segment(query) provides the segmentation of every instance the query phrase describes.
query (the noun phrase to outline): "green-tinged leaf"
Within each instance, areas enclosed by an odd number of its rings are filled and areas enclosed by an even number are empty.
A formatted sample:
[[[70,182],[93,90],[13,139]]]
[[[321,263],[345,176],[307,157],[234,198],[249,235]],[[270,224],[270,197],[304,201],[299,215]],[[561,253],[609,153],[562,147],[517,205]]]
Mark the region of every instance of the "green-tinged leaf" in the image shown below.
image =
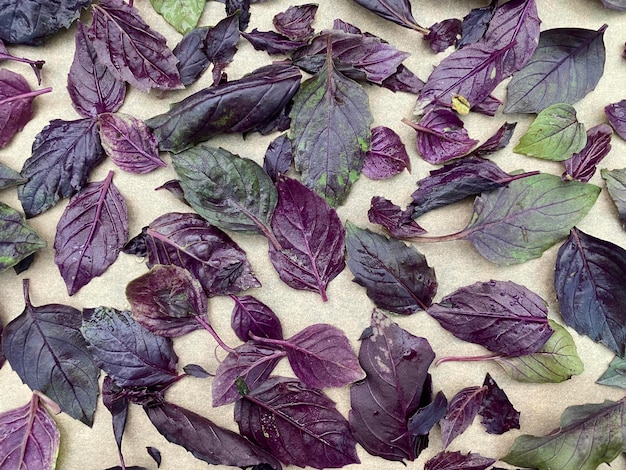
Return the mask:
[[[180,33],[184,34],[195,28],[205,7],[206,0],[150,0],[153,7],[162,17]]]
[[[611,362],[605,372],[600,376],[596,382],[599,384],[622,388],[626,389],[626,359],[616,356]]]
[[[302,84],[299,91],[294,97],[294,103],[290,113],[291,123],[290,137],[292,141],[294,158],[296,169],[302,173],[302,182],[326,199],[332,207],[343,204],[352,185],[358,178],[364,162],[366,153],[370,147],[370,128],[373,121],[366,92],[361,85],[347,78],[334,69],[332,62],[328,60],[317,74]]]
[[[544,437],[525,435],[519,436],[514,442],[508,453],[502,460],[512,465],[540,470],[595,470],[601,463],[609,463],[626,450],[626,428],[623,424],[626,417],[626,403],[623,399],[617,402],[606,400],[601,404],[587,404],[568,407],[561,416],[561,427]]]
[[[583,372],[584,366],[578,355],[574,341],[567,329],[550,319],[549,324],[554,331],[552,335],[540,350],[533,354],[514,357],[503,356],[495,359],[498,364],[502,366],[509,376],[520,382],[543,383],[553,383],[565,381],[573,375],[577,375]]]
[[[200,215],[212,224],[223,229],[253,233],[269,233],[269,223],[277,202],[277,192],[273,182],[261,166],[252,160],[235,155],[224,149],[205,146],[197,146],[172,156],[172,163],[177,173],[187,201]]]
[[[518,144],[513,151],[521,154],[554,161],[562,161],[567,159],[584,148],[587,138],[584,125],[578,122],[575,109],[570,104],[558,103],[545,109],[539,113],[526,133],[521,138]]]
[[[0,272],[1,272],[15,265],[20,261],[36,251],[45,247],[46,243],[37,233],[34,229],[27,225],[22,214],[4,203],[0,202]]]
[[[501,265],[511,265],[525,262],[531,259],[540,257],[544,251],[568,236],[570,229],[585,217],[595,202],[601,189],[594,185],[575,181],[563,182],[559,176],[547,174],[540,174],[513,181],[506,186],[483,194],[475,200],[473,216],[465,230],[459,234],[463,238],[468,239],[483,256],[492,262]]]
[[[618,211],[618,215],[622,226],[626,228],[626,168],[622,169],[618,169],[614,170],[602,169],[600,174],[606,183],[606,187],[612,200],[613,200]]]

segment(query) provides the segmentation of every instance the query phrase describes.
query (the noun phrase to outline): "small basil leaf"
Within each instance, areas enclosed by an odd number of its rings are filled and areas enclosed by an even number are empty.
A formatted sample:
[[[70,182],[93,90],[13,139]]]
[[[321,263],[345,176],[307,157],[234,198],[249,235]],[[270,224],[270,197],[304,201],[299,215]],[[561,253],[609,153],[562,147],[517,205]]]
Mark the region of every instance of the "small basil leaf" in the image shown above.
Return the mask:
[[[481,456],[480,454],[474,453],[469,453],[465,455],[458,451],[456,452],[441,452],[429,460],[425,463],[424,470],[484,470],[488,468],[496,462],[496,459]]]
[[[441,429],[442,443],[444,450],[458,436],[464,432],[472,423],[478,413],[486,391],[486,387],[471,386],[464,388],[455,394],[449,403],[447,412],[440,422]]]
[[[393,130],[384,126],[378,126],[371,129],[371,148],[366,154],[365,161],[361,172],[368,178],[376,180],[389,178],[400,173],[405,169],[411,172],[411,163],[405,147],[398,134]]]
[[[265,304],[251,296],[231,296],[235,303],[231,316],[231,326],[238,338],[245,342],[249,340],[251,334],[259,337],[275,339],[283,339],[282,327],[279,319],[275,313]]]
[[[483,385],[487,389],[484,395],[478,413],[482,418],[482,423],[485,427],[487,432],[491,434],[502,434],[511,429],[519,429],[520,425],[519,421],[520,413],[515,409],[504,391],[498,386],[489,373],[487,372]]]

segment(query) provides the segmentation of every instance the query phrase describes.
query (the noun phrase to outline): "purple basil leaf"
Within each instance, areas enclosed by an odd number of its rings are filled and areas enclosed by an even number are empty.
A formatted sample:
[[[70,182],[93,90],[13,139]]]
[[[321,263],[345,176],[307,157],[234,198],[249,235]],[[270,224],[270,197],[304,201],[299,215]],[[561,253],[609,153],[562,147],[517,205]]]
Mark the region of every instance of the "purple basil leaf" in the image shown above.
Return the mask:
[[[460,35],[461,35],[457,45],[460,48],[479,41],[482,39],[487,29],[492,18],[497,4],[497,0],[492,0],[489,5],[482,7],[472,9],[462,20]]]
[[[384,126],[378,126],[371,129],[371,148],[366,154],[365,161],[361,172],[370,179],[386,179],[399,173],[406,169],[411,172],[411,163],[405,147],[397,133],[393,130]]]
[[[60,443],[60,433],[54,420],[49,414],[38,397],[34,395],[30,402],[18,408],[0,413],[0,462],[5,469],[55,469]]]
[[[311,26],[318,8],[318,4],[302,4],[304,5],[293,6],[289,7],[286,11],[276,14],[273,19],[273,24],[277,31],[288,38],[294,40],[305,40],[309,38],[315,33]]]
[[[428,41],[430,48],[436,53],[442,52],[457,42],[457,38],[460,36],[462,27],[460,19],[450,18],[434,24],[429,29],[429,33],[424,38],[424,40]]]
[[[626,100],[622,100],[619,102],[607,105],[604,109],[606,117],[613,128],[616,132],[622,139],[626,139]]]
[[[148,446],[150,447],[146,447],[146,449],[148,453],[153,459],[157,465],[157,468],[161,468],[160,467],[162,460],[161,452],[157,449],[158,448]]]
[[[471,425],[479,410],[484,397],[487,390],[487,386],[473,386],[464,388],[457,393],[448,404],[448,409],[446,414],[440,421],[442,445],[444,449],[459,435],[461,434]]]
[[[416,142],[417,151],[425,161],[434,164],[439,164],[469,153],[478,141],[470,138],[461,119],[451,110],[444,108],[433,108],[428,111],[418,123],[403,119],[404,123],[415,129],[417,133]]]
[[[121,464],[124,461],[122,451],[122,440],[127,421],[129,404],[129,400],[120,391],[120,387],[109,376],[105,376],[102,388],[102,402],[111,414],[113,432],[116,443]]]
[[[417,182],[419,188],[411,194],[412,201],[409,207],[413,209],[411,217],[415,218],[429,211],[461,200],[467,197],[476,195],[493,190],[521,177],[521,175],[510,175],[503,171],[494,163],[488,160],[473,156],[469,156],[445,165],[438,169],[431,171],[429,176]]]
[[[259,287],[260,284],[253,274],[245,253],[229,236],[216,227],[211,225],[195,213],[167,213],[154,220],[149,226],[146,232],[146,245],[148,256],[148,268],[158,264],[174,264],[188,270],[199,280],[207,295],[211,296],[237,293],[252,287]]]
[[[333,29],[344,31],[344,32],[354,34],[362,34],[362,30],[356,26],[340,19],[336,18],[333,22]],[[368,34],[370,33],[365,33]]]
[[[561,28],[541,31],[537,48],[523,69],[514,74],[507,88],[507,100],[504,113],[537,113],[549,106],[558,103],[574,104],[595,88],[604,71],[605,51],[603,36],[607,26],[603,25],[598,31],[576,28]]]
[[[350,426],[355,437],[368,453],[390,460],[401,461],[405,459],[413,461],[416,457],[414,437],[409,431],[409,420],[419,409],[423,393],[427,383],[428,369],[434,358],[434,354],[427,340],[413,335],[400,327],[380,311],[374,309],[371,319],[372,335],[362,339],[359,355],[359,361],[366,373],[366,379],[350,386],[350,399],[351,409],[349,415]]]
[[[152,89],[169,90],[183,87],[176,67],[177,59],[167,46],[165,37],[148,26],[140,16],[138,10],[121,0],[101,0],[92,6],[93,21],[88,33],[98,57],[116,79],[125,81],[140,90],[145,91]]]
[[[240,15],[239,10],[233,14],[219,21],[213,28],[209,29],[206,37],[204,50],[213,65],[212,76],[213,74],[213,86],[222,82],[224,68],[232,61],[237,50],[237,44],[240,34],[238,27]]]
[[[167,113],[154,117],[147,121],[148,126],[152,128],[159,143],[160,150],[178,152],[221,133],[241,133],[252,131],[276,117],[291,99],[300,85],[301,75],[296,67],[288,65],[271,65],[263,67],[240,79],[204,89],[173,105]]]
[[[279,319],[273,311],[266,305],[252,296],[231,296],[235,304],[231,316],[231,326],[238,338],[245,342],[250,339],[250,334],[261,337],[275,339],[283,339],[282,327]]]
[[[244,31],[248,26],[250,19],[250,4],[255,2],[252,0],[224,0],[226,12],[227,16],[232,16],[238,11],[240,12],[238,19],[238,26],[240,31]]]
[[[144,122],[127,114],[117,113],[103,113],[98,116],[100,138],[102,146],[106,154],[112,159],[114,163],[122,169],[129,172],[139,174],[147,173],[161,167],[167,166],[160,158],[156,139]]]
[[[503,76],[507,77],[524,67],[536,49],[540,33],[540,19],[537,11],[536,0],[513,0],[500,5],[495,9],[488,28],[482,40],[486,44],[496,48],[500,48],[510,44],[512,45],[505,55],[503,61]]]
[[[426,406],[421,408],[412,416],[408,419],[408,430],[411,435],[418,436],[426,436],[434,426],[436,424],[444,417],[447,411],[448,403],[444,394],[440,391],[436,395],[434,400]]]
[[[0,0],[0,39],[7,43],[39,45],[48,37],[55,34],[63,28],[68,28],[79,17],[81,9],[86,8],[90,5],[91,0],[60,0],[56,1],[26,0],[19,1],[19,9],[13,0]]]
[[[326,291],[328,284],[345,268],[345,231],[343,225],[336,212],[324,199],[295,179],[280,176],[277,183],[278,201],[271,220],[271,229],[281,248],[277,249],[272,243],[269,248],[269,256],[282,281],[294,289],[308,290],[319,293],[325,302],[327,298]]]
[[[124,253],[137,256],[144,259],[147,255],[146,234],[148,226],[144,226],[139,234],[129,240],[124,246],[122,250]]]
[[[75,38],[75,49],[74,58],[69,72],[67,88],[74,108],[84,118],[95,117],[101,113],[117,111],[123,103],[126,93],[126,84],[122,81],[115,78],[104,64],[99,61],[92,43],[88,36],[85,26],[79,20]]]
[[[17,186],[21,185],[27,182],[28,180],[20,175],[18,172],[0,163],[0,190]]]
[[[255,28],[250,32],[241,32],[242,36],[257,50],[264,51],[271,55],[284,54],[288,54],[308,45],[308,41],[302,41],[292,40],[280,34],[273,31],[259,31]]]
[[[613,10],[622,11],[626,11],[626,3],[622,0],[602,0],[602,3],[605,8]]]
[[[507,356],[517,356],[531,354],[537,352],[554,332],[548,324],[546,302],[536,294],[524,287],[509,281],[490,281],[466,286],[445,297],[438,303],[431,306],[427,311],[432,317],[438,320],[441,326],[460,339],[481,345],[493,352]]]
[[[434,270],[428,266],[426,258],[413,247],[395,239],[390,239],[347,222],[346,229],[347,264],[355,277],[354,282],[365,287],[369,298],[379,307],[398,314],[407,315],[420,310],[426,310],[431,303],[437,289],[437,283]]]
[[[190,272],[183,268],[171,264],[169,265],[156,265],[147,273],[131,281],[126,287],[126,295],[134,318],[143,326],[157,335],[172,337],[181,336],[204,326],[195,317],[206,317],[207,307],[207,299],[200,283]]]
[[[275,346],[256,343],[249,341],[235,348],[234,352],[229,353],[225,359],[220,363],[216,371],[212,386],[212,406],[216,407],[236,402],[241,396],[237,383],[240,378],[244,380],[248,390],[253,390],[259,387],[269,376],[281,358],[285,357],[285,352]]]
[[[476,453],[469,453],[465,456],[460,452],[441,452],[425,463],[424,470],[484,470],[488,468],[494,463],[496,462],[496,459],[484,457]]]
[[[6,60],[10,60],[25,63],[31,66],[34,72],[37,79],[39,85],[41,85],[42,76],[41,75],[41,70],[46,61],[42,60],[29,60],[31,59],[17,57],[9,53],[4,44],[0,38],[0,62]]]
[[[455,51],[441,61],[428,78],[418,97],[416,109],[416,113],[422,114],[432,106],[452,107],[453,98],[457,95],[462,96],[469,104],[470,108],[484,101],[501,81],[506,77],[503,73],[502,64],[507,52],[513,45],[509,44],[498,49],[480,43],[475,43]]]
[[[45,394],[58,404],[62,411],[92,427],[99,389],[98,382],[99,371],[88,350],[87,344],[80,332],[80,311],[66,305],[54,304],[34,306],[30,302],[28,280],[24,280],[24,292],[25,308],[21,314],[7,325],[3,333],[3,351],[12,368],[32,390],[38,390]]]
[[[391,21],[401,26],[419,31],[424,33],[424,28],[420,27],[412,14],[410,0],[353,0],[358,4],[379,16],[389,21]]]
[[[84,186],[91,170],[105,157],[100,143],[96,121],[91,119],[82,119],[74,121],[66,121],[57,119],[50,122],[36,137],[32,147],[32,155],[25,161],[20,174],[29,181],[18,188],[18,196],[27,217],[33,217],[53,207],[60,199],[72,196]]]
[[[394,92],[399,91],[416,94],[420,92],[424,85],[424,82],[412,72],[402,64],[397,68],[396,72],[382,82],[382,87],[386,88]]]
[[[212,374],[205,369],[201,366],[196,364],[189,364],[183,367],[183,370],[188,376],[205,379],[204,378],[212,377],[216,374]]]
[[[559,310],[566,324],[581,334],[588,336],[594,341],[603,344],[622,358],[626,353],[626,328],[622,319],[624,315],[623,306],[626,302],[626,292],[622,287],[626,281],[626,250],[610,242],[588,235],[576,228],[572,228],[569,239],[560,247],[557,257],[555,276],[555,288],[559,304]]]
[[[505,122],[498,130],[495,134],[488,139],[482,144],[471,152],[472,156],[480,157],[485,155],[489,155],[498,151],[506,147],[508,144],[512,136],[517,124],[516,122],[512,123]]]
[[[519,429],[520,425],[519,421],[520,413],[513,407],[506,394],[497,384],[487,372],[483,386],[487,388],[480,406],[478,413],[482,418],[482,423],[485,427],[487,432],[491,434],[502,434],[511,429]]]
[[[483,114],[493,117],[497,112],[502,103],[501,101],[492,95],[488,95],[483,101],[479,103],[472,107],[472,111]]]
[[[588,182],[596,172],[596,165],[611,151],[611,138],[613,133],[611,127],[605,124],[601,124],[593,127],[587,130],[587,142],[585,146],[582,150],[563,162],[565,167],[565,171],[561,177],[565,180],[573,179],[583,182]]]
[[[5,147],[13,137],[16,134],[30,121],[33,115],[32,103],[34,98],[38,95],[49,92],[53,89],[49,88],[33,91],[32,92],[26,80],[20,75],[7,69],[0,69],[0,148]]]
[[[229,430],[220,427],[206,418],[176,405],[165,402],[144,405],[144,410],[152,423],[156,428],[168,441],[181,446],[188,450],[197,458],[213,465],[222,465],[246,468],[266,463],[276,470],[281,470],[281,465],[276,459],[241,436]]]
[[[35,258],[36,253],[32,253],[18,262],[18,263],[13,266],[14,271],[18,275],[27,270],[28,270]]]
[[[411,212],[408,213],[390,201],[380,196],[374,196],[371,201],[371,206],[368,212],[368,218],[370,222],[381,225],[392,237],[400,239],[409,239],[426,233],[426,230],[419,226],[415,221],[411,219]]]
[[[178,358],[173,349],[171,339],[155,335],[136,322],[129,311],[119,311],[112,308],[98,307],[94,309],[84,309],[81,330],[82,334],[89,344],[89,348],[99,367],[105,371],[120,387],[147,387],[164,385],[175,381],[177,376],[176,367]]]
[[[263,448],[269,451],[286,465],[308,466],[319,469],[330,467],[334,468],[360,462],[355,449],[356,443],[352,435],[347,421],[337,410],[334,403],[320,390],[314,389],[292,379],[276,377],[268,379],[263,385],[244,396],[235,404],[235,417],[241,433]]]
[[[25,223],[24,217],[21,213],[0,201],[0,272],[16,265],[32,254],[46,246],[46,242],[39,236],[35,230]]]
[[[263,168],[270,177],[275,183],[278,179],[280,174],[285,174],[290,169],[293,162],[293,156],[291,142],[286,134],[281,134],[269,144],[264,157]]]
[[[618,211],[619,219],[623,228],[626,228],[626,169],[620,169],[614,170],[602,169],[601,172],[602,177],[606,182],[607,189],[611,198],[615,204]]]
[[[95,277],[102,275],[117,258],[128,238],[128,214],[125,200],[112,182],[113,173],[111,170],[105,180],[88,184],[74,196],[66,207],[58,223],[54,243],[55,261],[66,284],[69,295],[73,295]]]

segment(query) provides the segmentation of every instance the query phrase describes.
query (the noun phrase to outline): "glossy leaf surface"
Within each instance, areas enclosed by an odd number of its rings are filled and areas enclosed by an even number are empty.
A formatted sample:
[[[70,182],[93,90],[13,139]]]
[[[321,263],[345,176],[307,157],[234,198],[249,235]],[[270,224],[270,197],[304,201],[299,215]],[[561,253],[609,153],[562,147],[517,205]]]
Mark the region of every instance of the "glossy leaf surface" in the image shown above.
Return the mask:
[[[595,88],[604,71],[605,51],[603,36],[606,24],[597,31],[575,28],[561,28],[541,31],[537,48],[525,67],[514,75],[507,88],[507,99],[504,113],[536,113],[553,104],[562,103],[574,104]]]
[[[22,214],[4,203],[0,203],[0,272],[1,272],[15,265],[32,254],[46,246],[46,242],[37,233],[34,229],[27,225]]]
[[[323,300],[327,300],[326,290],[329,283],[345,268],[345,231],[343,225],[336,212],[324,199],[295,179],[280,177],[277,183],[278,203],[271,218],[271,229],[281,247],[280,251],[271,243],[269,250],[270,260],[283,282],[295,289],[307,290],[319,293]]]
[[[250,334],[261,337],[275,339],[283,339],[282,327],[279,319],[270,307],[255,298],[251,296],[231,296],[235,303],[231,316],[231,326],[238,338],[245,342],[250,339]]]
[[[478,412],[484,396],[486,392],[486,387],[472,386],[463,389],[456,393],[450,401],[448,405],[448,410],[444,418],[440,421],[442,441],[444,449],[458,436],[464,432],[472,423]]]
[[[24,290],[25,308],[21,314],[6,326],[3,336],[3,350],[12,368],[32,390],[39,390],[57,403],[64,412],[90,426],[92,425],[99,391],[98,379],[99,371],[87,348],[87,344],[80,332],[81,322],[80,311],[66,305],[54,304],[35,306],[31,304],[28,289],[28,281],[24,281]]]
[[[622,139],[626,139],[626,99],[616,103],[609,104],[604,108],[605,114],[609,122],[616,132]]]
[[[129,311],[119,311],[112,308],[98,307],[94,309],[84,309],[81,330],[82,334],[89,344],[89,350],[100,368],[113,378],[120,387],[147,387],[161,385],[172,382],[177,377],[176,366],[178,358],[173,349],[171,339],[154,335],[133,319]]]
[[[311,26],[318,8],[318,4],[303,4],[289,7],[286,11],[279,13],[273,17],[273,25],[279,33],[293,40],[305,40],[312,36],[314,32]]]
[[[357,440],[370,454],[396,461],[416,459],[415,438],[408,432],[409,420],[419,408],[426,385],[429,366],[434,358],[434,354],[427,340],[413,335],[400,327],[380,311],[374,309],[371,319],[371,334],[362,339],[359,354],[359,361],[366,373],[366,379],[350,386],[350,400],[351,408],[349,416],[350,425]]]
[[[371,201],[371,206],[368,212],[368,217],[369,221],[380,225],[393,237],[399,239],[408,239],[419,236],[427,232],[411,218],[411,210],[405,211],[385,198],[378,196],[374,196]]]
[[[96,121],[91,119],[83,119],[72,121],[52,120],[36,137],[32,149],[32,154],[25,162],[21,171],[22,176],[30,180],[18,189],[18,196],[27,217],[33,217],[47,210],[56,204],[60,199],[72,196],[84,186],[90,172],[105,156],[100,143]]]
[[[441,452],[426,462],[424,470],[484,470],[490,467],[497,460],[492,458],[484,457],[476,453],[469,453],[465,456],[460,452]]]
[[[109,172],[105,180],[88,184],[70,200],[58,223],[54,243],[55,261],[66,284],[68,294],[72,295],[94,278],[103,274],[116,259],[128,238],[128,213],[125,200],[112,182],[113,172]]]
[[[609,386],[622,388],[626,388],[626,360],[616,356],[611,362],[605,372],[597,379],[596,383]]]
[[[394,239],[390,239],[348,222],[346,229],[347,264],[355,277],[354,281],[365,288],[369,298],[380,308],[404,315],[427,309],[436,293],[437,283],[434,270],[428,266],[426,258],[413,247]]]
[[[619,219],[622,224],[622,227],[626,227],[626,169],[618,169],[614,170],[602,169],[601,174],[606,183],[605,184],[611,198],[615,204],[619,215]]]
[[[576,153],[570,158],[564,161],[565,171],[562,176],[563,179],[574,179],[583,182],[588,182],[595,173],[598,163],[611,151],[611,139],[613,133],[611,127],[605,124],[602,124],[591,128],[587,132],[587,141],[585,146],[580,152]]]
[[[405,147],[397,133],[393,130],[384,126],[376,126],[371,131],[371,148],[366,154],[365,161],[361,172],[370,179],[387,179],[401,172],[406,168],[410,173],[411,167],[410,159]]]
[[[485,427],[486,431],[491,434],[502,434],[511,429],[520,429],[520,413],[515,409],[505,393],[497,384],[488,372],[482,385],[486,388],[478,413],[482,418],[481,422]]]
[[[622,307],[626,301],[626,292],[621,287],[626,281],[626,250],[610,242],[589,235],[574,227],[568,239],[559,250],[556,263],[555,280],[555,288],[559,304],[559,309],[566,324],[595,341],[605,345],[621,358],[626,354],[626,328],[624,318],[626,313]]]
[[[149,0],[155,10],[171,25],[180,33],[184,34],[195,28],[204,9],[206,0]]]
[[[315,468],[340,467],[345,465],[359,462],[355,447],[356,443],[350,431],[348,423],[337,410],[334,403],[319,390],[312,388],[292,379],[276,377],[267,380],[263,385],[243,397],[235,406],[235,418],[242,434],[273,454],[285,465],[309,466]]]

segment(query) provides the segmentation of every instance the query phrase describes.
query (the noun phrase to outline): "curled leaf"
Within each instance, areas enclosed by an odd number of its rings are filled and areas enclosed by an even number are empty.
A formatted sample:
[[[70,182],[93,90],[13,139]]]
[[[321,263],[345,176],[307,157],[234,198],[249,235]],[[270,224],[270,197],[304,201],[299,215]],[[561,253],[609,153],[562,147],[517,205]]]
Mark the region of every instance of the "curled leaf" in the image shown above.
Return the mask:
[[[150,0],[153,7],[161,16],[181,34],[187,33],[196,26],[205,7],[206,0]]]
[[[611,138],[613,133],[611,127],[605,124],[602,124],[591,128],[587,132],[587,141],[585,146],[581,151],[564,161],[565,171],[562,176],[563,179],[574,179],[583,182],[588,182],[595,173],[597,164],[611,151]]]
[[[479,410],[487,389],[485,386],[471,386],[463,389],[456,393],[449,403],[447,412],[440,422],[442,439],[442,444],[445,449],[455,438],[461,434],[471,425]]]
[[[378,196],[374,196],[371,201],[371,206],[368,212],[368,218],[370,222],[380,224],[392,237],[400,239],[408,239],[419,236],[427,232],[411,218],[410,212],[405,211],[385,198]]]

